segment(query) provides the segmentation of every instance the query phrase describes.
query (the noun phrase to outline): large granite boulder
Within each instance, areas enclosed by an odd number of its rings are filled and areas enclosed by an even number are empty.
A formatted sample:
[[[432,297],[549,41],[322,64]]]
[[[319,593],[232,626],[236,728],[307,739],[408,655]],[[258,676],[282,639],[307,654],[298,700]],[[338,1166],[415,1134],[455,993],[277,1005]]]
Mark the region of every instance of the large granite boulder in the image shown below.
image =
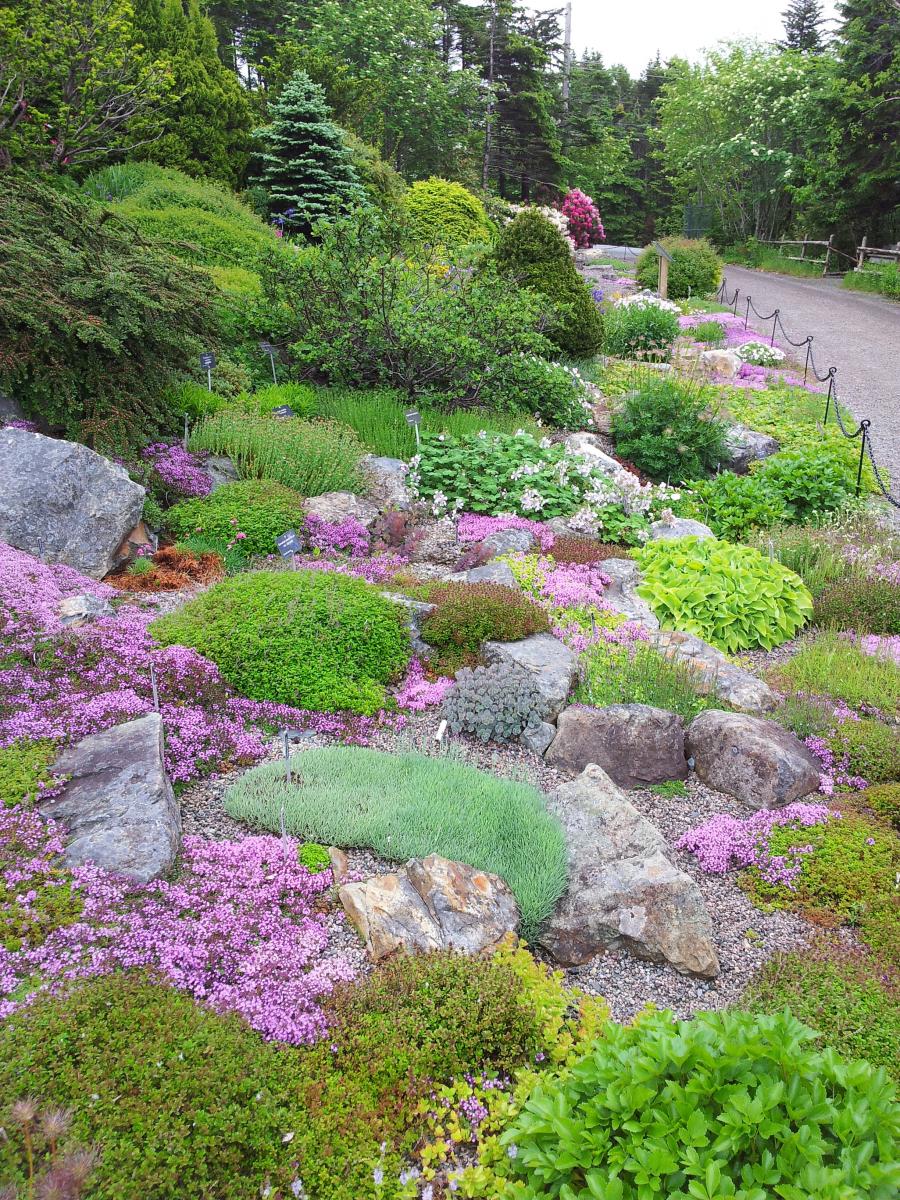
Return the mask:
[[[733,425],[728,431],[726,438],[727,456],[723,461],[722,466],[738,474],[745,474],[753,462],[763,459],[778,452],[780,448],[779,442],[771,436],[740,425]]]
[[[470,568],[469,570],[451,573],[447,578],[448,582],[479,583],[493,583],[519,590],[519,586],[509,565],[504,562],[492,561],[483,565]]]
[[[693,536],[703,540],[713,538],[714,534],[708,526],[701,522],[690,518],[673,517],[668,521],[657,521],[652,523],[650,527],[650,540],[657,540],[676,539],[689,536]]]
[[[82,445],[14,428],[0,429],[0,540],[50,563],[63,563],[92,578],[103,578],[117,563],[117,552],[126,536],[141,519],[145,489],[130,479],[125,469]]]
[[[600,565],[601,571],[610,578],[611,584],[604,591],[604,602],[606,607],[653,631],[659,629],[659,622],[648,602],[636,593],[641,581],[641,576],[636,563],[629,559],[606,559]]]
[[[408,555],[412,563],[427,563],[439,565],[453,566],[459,561],[462,551],[457,537],[456,523],[452,518],[446,517],[439,520],[417,526],[409,540]]]
[[[382,511],[394,510],[405,511],[411,507],[411,498],[406,482],[408,466],[404,461],[395,458],[370,454],[363,457],[359,463],[367,485],[367,496]]]
[[[549,764],[572,773],[582,772],[590,763],[600,765],[618,787],[629,789],[687,777],[688,767],[685,755],[685,734],[683,721],[678,715],[663,709],[641,704],[618,704],[600,708],[572,706],[560,714],[557,724],[557,735],[544,756]]]
[[[604,474],[614,476],[622,472],[625,468],[614,458],[605,451],[602,440],[598,435],[587,432],[577,432],[569,435],[565,440],[566,449],[571,453],[579,455]]]
[[[525,668],[532,676],[545,704],[544,719],[553,722],[564,707],[575,681],[577,670],[577,657],[568,647],[548,633],[541,633],[513,642],[486,641],[482,648],[483,657],[488,664],[506,663]]]
[[[377,961],[396,951],[415,952],[450,950],[473,954],[495,945],[505,936],[513,932],[518,922],[518,906],[507,884],[497,876],[435,855],[411,860],[399,872],[343,885],[339,890],[339,898],[350,920],[360,933],[373,960]]]
[[[304,501],[304,508],[307,515],[318,517],[321,521],[329,523],[339,523],[348,518],[353,518],[368,529],[380,514],[377,506],[368,500],[348,492],[336,491],[309,498]]]
[[[482,540],[481,545],[493,557],[518,553],[530,553],[537,546],[537,539],[529,530],[516,528],[497,530],[487,536]]]
[[[537,939],[562,965],[581,964],[603,951],[625,949],[646,960],[669,963],[678,971],[712,978],[719,973],[710,917],[697,884],[670,862],[668,847],[660,832],[638,812],[600,767],[592,764],[574,781],[561,785],[548,801],[548,810],[562,822],[568,849],[568,887],[553,913],[542,926]]]
[[[54,772],[71,777],[60,795],[40,802],[40,813],[62,823],[68,832],[64,861],[73,866],[90,862],[144,884],[166,873],[173,865],[182,840],[180,810],[164,768],[162,721],[158,713],[152,713],[86,738],[62,752],[54,765]]]
[[[688,729],[687,747],[699,779],[717,790],[733,796],[756,809],[775,809],[800,799],[818,790],[820,782],[820,764],[797,737],[773,721],[744,714],[710,709],[697,716]]]
[[[731,662],[722,652],[694,635],[678,631],[660,631],[654,645],[668,659],[682,663],[692,671],[695,689],[702,695],[712,695],[733,708],[756,715],[773,711],[779,704],[778,698],[769,686],[755,675]]]
[[[211,455],[204,460],[203,467],[211,481],[211,491],[213,492],[226,485],[239,481],[240,475],[237,467],[231,458],[226,455]]]
[[[741,359],[734,352],[724,349],[714,349],[701,352],[700,361],[704,369],[712,376],[724,379],[735,379],[739,372],[742,364]]]

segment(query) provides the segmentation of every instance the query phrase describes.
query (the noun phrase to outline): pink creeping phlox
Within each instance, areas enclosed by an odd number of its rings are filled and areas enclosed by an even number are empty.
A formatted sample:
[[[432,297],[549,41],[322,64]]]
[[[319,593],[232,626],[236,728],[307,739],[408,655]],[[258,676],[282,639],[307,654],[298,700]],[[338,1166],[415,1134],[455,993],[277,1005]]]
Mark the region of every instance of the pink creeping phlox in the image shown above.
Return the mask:
[[[424,666],[417,657],[413,657],[409,664],[406,675],[395,692],[395,700],[399,708],[414,711],[421,711],[426,708],[436,706],[442,702],[446,694],[454,686],[454,680],[443,676],[433,681],[426,680]]]
[[[354,969],[344,957],[326,955],[329,940],[324,917],[313,910],[314,900],[333,883],[330,870],[312,874],[298,862],[298,842],[266,836],[219,842],[185,837],[183,871],[179,882],[155,881],[143,887],[89,864],[61,874],[52,864],[62,848],[59,828],[34,814],[13,808],[0,812],[0,865],[15,860],[2,874],[5,891],[14,893],[12,903],[28,908],[38,901],[41,887],[71,885],[82,909],[73,921],[50,930],[39,945],[0,951],[0,1017],[7,1017],[42,992],[58,993],[77,980],[139,967],[158,973],[170,984],[220,1012],[235,1011],[266,1038],[296,1044],[311,1043],[326,1033],[327,1023],[318,1001],[338,983],[354,978]]]
[[[676,843],[676,848],[689,851],[695,854],[702,869],[708,873],[723,874],[733,868],[755,867],[765,881],[792,889],[802,867],[803,856],[813,851],[810,845],[792,846],[787,855],[771,855],[769,838],[773,828],[788,825],[798,829],[823,824],[829,820],[840,819],[842,814],[823,805],[796,802],[776,811],[760,811],[743,820],[723,814],[717,814],[699,826],[687,832]]]
[[[153,470],[165,487],[174,491],[185,497],[202,497],[208,495],[212,488],[212,480],[201,464],[202,458],[186,450],[178,443],[157,442],[147,446],[142,452],[142,457],[150,462]]]
[[[457,520],[457,537],[460,543],[475,543],[480,542],[493,533],[510,529],[519,529],[527,531],[533,535],[543,551],[550,551],[554,542],[554,535],[547,524],[515,515],[503,516],[487,516],[463,512]]]

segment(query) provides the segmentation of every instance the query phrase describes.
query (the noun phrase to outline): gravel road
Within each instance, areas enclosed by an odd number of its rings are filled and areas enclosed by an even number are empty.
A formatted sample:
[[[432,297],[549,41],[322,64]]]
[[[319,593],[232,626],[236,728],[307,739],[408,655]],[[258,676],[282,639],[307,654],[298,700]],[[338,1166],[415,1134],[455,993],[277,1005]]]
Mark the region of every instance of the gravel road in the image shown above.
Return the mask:
[[[800,278],[771,274],[729,265],[725,269],[729,295],[739,287],[738,315],[743,314],[748,294],[758,312],[771,313],[777,306],[785,329],[792,340],[800,341],[811,333],[816,366],[821,376],[831,365],[837,368],[836,384],[840,400],[858,417],[871,419],[871,442],[877,463],[891,473],[893,495],[900,500],[900,304],[874,295],[843,290],[838,279]],[[770,335],[773,322],[761,322],[751,314],[751,327]],[[780,336],[775,342],[787,351],[791,349]]]

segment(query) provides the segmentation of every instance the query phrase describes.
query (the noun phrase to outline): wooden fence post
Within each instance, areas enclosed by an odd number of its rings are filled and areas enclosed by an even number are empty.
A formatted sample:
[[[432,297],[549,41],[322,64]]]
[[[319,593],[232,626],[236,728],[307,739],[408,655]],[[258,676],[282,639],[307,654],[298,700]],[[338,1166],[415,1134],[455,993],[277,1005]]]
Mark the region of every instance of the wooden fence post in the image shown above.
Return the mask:
[[[867,239],[867,235],[864,235],[861,243],[858,249],[858,255],[857,270],[861,270],[864,266],[866,257]]]
[[[832,234],[829,238],[827,245],[823,270],[823,277],[827,276],[830,256],[832,252],[832,246],[834,235]]]
[[[660,254],[658,261],[659,261],[659,282],[658,289],[660,298],[667,300],[669,264],[668,259]]]

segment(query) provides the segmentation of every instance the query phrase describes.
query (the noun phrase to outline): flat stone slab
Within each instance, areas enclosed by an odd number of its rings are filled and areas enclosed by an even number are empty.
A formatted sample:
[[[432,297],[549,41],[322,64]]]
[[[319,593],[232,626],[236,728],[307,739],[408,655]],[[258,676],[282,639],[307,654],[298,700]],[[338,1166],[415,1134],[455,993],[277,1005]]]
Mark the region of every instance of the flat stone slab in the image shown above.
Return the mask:
[[[153,713],[88,737],[62,752],[54,765],[55,773],[72,776],[60,795],[43,801],[38,807],[43,816],[59,821],[69,831],[64,861],[75,867],[90,862],[143,884],[166,873],[173,866],[181,843],[181,812],[164,768],[162,720],[158,713]]]
[[[575,681],[577,670],[577,657],[571,650],[549,633],[541,633],[513,642],[486,641],[481,649],[487,664],[508,663],[524,668],[531,674],[545,703],[544,719],[549,722],[554,721],[564,707]]]
[[[367,528],[372,525],[379,515],[379,511],[376,505],[368,500],[348,492],[336,491],[308,498],[304,502],[304,510],[308,516],[314,516],[327,523],[338,523],[347,518],[353,518]]]
[[[611,585],[604,590],[604,602],[606,607],[641,625],[651,631],[659,630],[659,622],[648,602],[638,595],[636,590],[641,582],[641,575],[636,563],[629,559],[614,559],[605,559],[599,566],[602,571],[611,579]]]

